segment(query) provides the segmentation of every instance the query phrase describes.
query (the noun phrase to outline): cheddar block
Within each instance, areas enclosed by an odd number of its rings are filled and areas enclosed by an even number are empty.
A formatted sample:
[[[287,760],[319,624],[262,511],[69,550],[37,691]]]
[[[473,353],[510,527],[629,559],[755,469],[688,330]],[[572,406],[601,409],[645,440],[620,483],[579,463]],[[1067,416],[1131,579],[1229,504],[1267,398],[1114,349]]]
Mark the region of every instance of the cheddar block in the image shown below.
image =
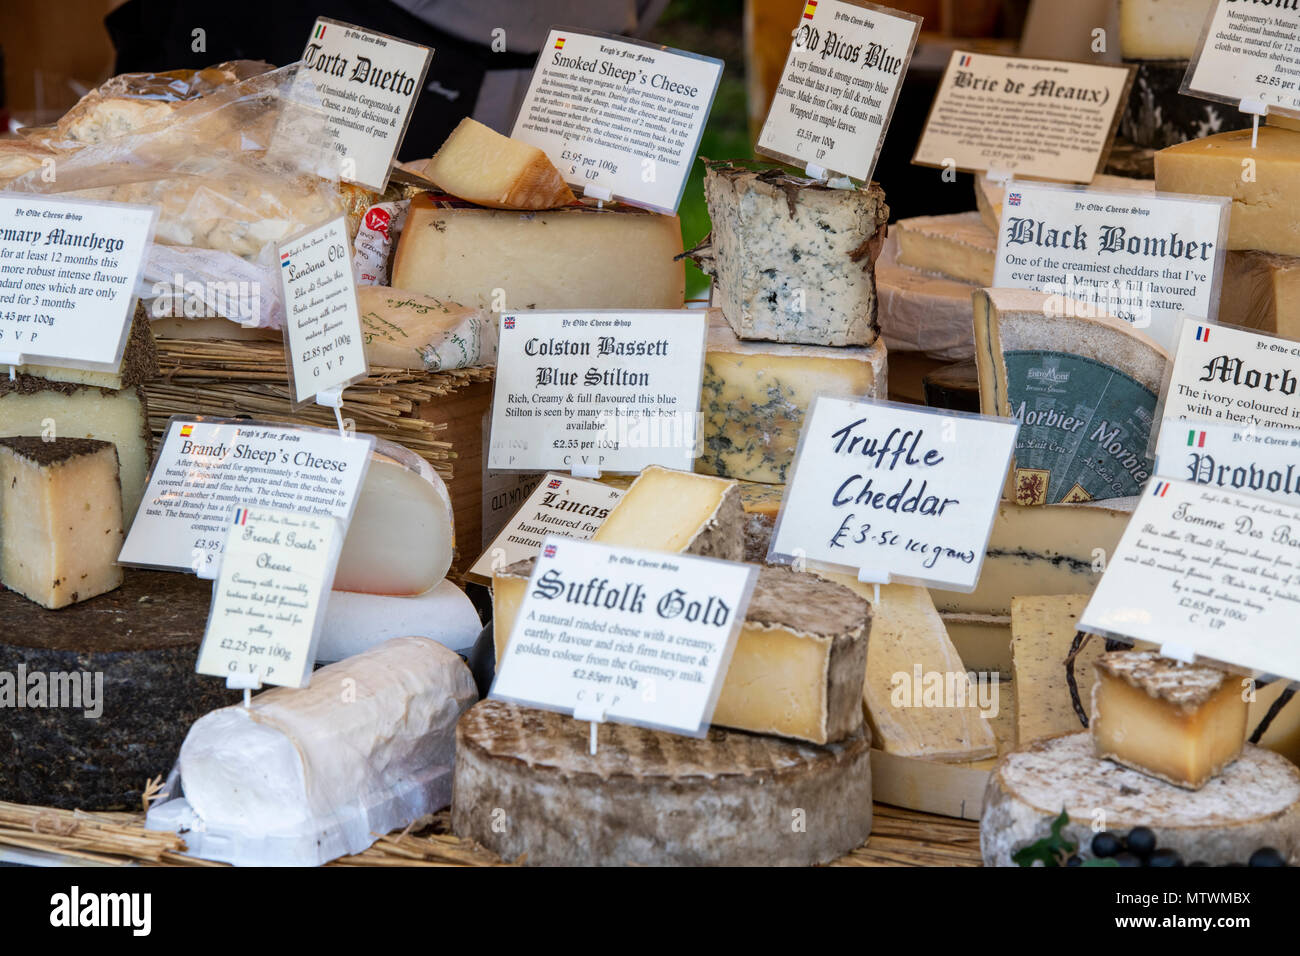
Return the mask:
[[[424,167],[423,174],[448,194],[479,205],[512,210],[536,210],[554,208],[574,201],[575,197],[542,149],[509,138],[470,118],[463,118],[437,152]]]
[[[116,448],[110,442],[87,439],[64,438],[47,442],[38,437],[0,438],[0,583],[48,609],[58,609],[115,589],[123,583],[123,571],[116,562],[124,536],[121,489]]]
[[[1079,731],[1082,723],[1074,709],[1067,681],[1065,663],[1077,630],[1077,622],[1089,600],[1088,594],[1015,597],[1011,603],[1011,649],[1014,680],[1018,695],[1016,745],[1022,747],[1043,737]],[[1074,658],[1074,673],[1081,706],[1086,710],[1095,679],[1095,666],[1104,654],[1105,640],[1093,636]]]
[[[465,307],[431,297],[384,286],[359,286],[357,294],[366,358],[369,365],[432,371],[495,364],[497,351],[497,324],[494,316],[480,309]]]
[[[990,231],[978,211],[947,215],[915,217],[896,221],[892,231],[898,242],[898,261],[902,264],[928,273],[985,286],[993,285],[997,244],[996,228]]]
[[[1219,322],[1268,332],[1295,340],[1300,338],[1300,257],[1286,256],[1254,251],[1229,251],[1225,258],[1218,318]]]
[[[592,537],[592,541],[607,545],[691,554],[735,561],[741,560],[744,554],[743,521],[740,488],[738,482],[650,465],[642,471]]]
[[[1247,731],[1247,705],[1237,680],[1218,669],[1170,661],[1151,651],[1122,651],[1105,655],[1097,662],[1098,679],[1091,696],[1091,730],[1098,757],[1109,759],[1178,786],[1198,791],[1242,753]]]
[[[1194,54],[1202,29],[1214,6],[1215,0],[1120,0],[1120,54],[1127,59],[1190,59]]]
[[[1224,132],[1172,146],[1155,153],[1156,190],[1232,198],[1227,247],[1233,250],[1249,249],[1300,257],[1300,131],[1273,126],[1260,127],[1257,146],[1252,148],[1252,130]]]
[[[675,309],[683,307],[685,286],[681,236],[679,219],[622,205],[586,203],[549,211],[522,214],[443,201],[423,193],[411,201],[407,220],[397,245],[391,279],[392,286],[469,307],[497,311],[585,309]]]

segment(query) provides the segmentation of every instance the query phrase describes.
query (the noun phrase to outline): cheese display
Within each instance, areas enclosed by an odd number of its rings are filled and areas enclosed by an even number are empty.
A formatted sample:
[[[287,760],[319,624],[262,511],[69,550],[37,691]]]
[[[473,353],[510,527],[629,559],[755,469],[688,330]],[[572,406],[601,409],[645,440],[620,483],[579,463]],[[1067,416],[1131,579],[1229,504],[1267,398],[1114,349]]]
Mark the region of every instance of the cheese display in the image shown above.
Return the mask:
[[[1247,732],[1247,706],[1240,680],[1227,673],[1210,667],[1182,664],[1162,658],[1153,651],[1121,651],[1103,655],[1096,663],[1098,677],[1091,694],[1090,728],[1098,755],[1180,786],[1198,790],[1241,755]]]
[[[1006,188],[1005,183],[990,179],[987,174],[975,174],[975,194],[977,206],[982,221],[991,233],[996,236],[1000,225]],[[1088,188],[1107,191],[1124,190],[1153,191],[1155,187],[1154,181],[1149,177],[1141,178],[1103,173],[1096,175],[1088,185]]]
[[[64,438],[47,442],[38,437],[0,438],[0,583],[49,609],[58,609],[115,589],[123,582],[122,569],[116,562],[124,538],[121,485],[115,445],[104,441]]]
[[[1170,59],[1187,60],[1194,54],[1200,35],[1214,5],[1214,0],[1120,0],[1120,48],[1122,56],[1127,59]]]
[[[741,341],[716,311],[711,311],[702,387],[702,452],[695,465],[697,472],[777,485],[786,482],[807,408],[816,394],[877,398],[887,397],[887,353],[881,341],[869,347],[836,348]]]
[[[373,365],[434,371],[495,363],[497,351],[497,322],[495,316],[480,309],[468,308],[419,294],[382,286],[359,286],[357,294],[367,362]]]
[[[1218,322],[1269,332],[1294,340],[1300,339],[1300,258],[1247,250],[1228,251],[1225,257]]]
[[[1015,685],[1019,691],[1016,730],[1017,745],[1022,747],[1041,738],[1077,731],[1083,725],[1076,711],[1068,682],[1066,662],[1076,635],[1078,619],[1087,603],[1089,595],[1050,595],[1013,598],[1011,604],[1011,651]],[[1081,707],[1086,711],[1096,676],[1096,666],[1104,654],[1104,640],[1093,636],[1077,653],[1073,662],[1073,673]]]
[[[574,202],[575,197],[555,167],[540,149],[504,136],[471,118],[463,118],[438,151],[423,168],[422,173],[448,194],[479,205],[505,209],[526,210],[548,209]]]
[[[680,226],[677,218],[622,205],[597,206],[592,202],[532,213],[482,208],[421,194],[412,200],[393,261],[392,286],[469,307],[497,312],[542,309],[677,309],[683,306],[685,285]]]
[[[185,799],[193,815],[189,828],[206,833],[205,856],[235,863],[312,865],[368,847],[379,835],[404,826],[448,804],[456,720],[478,698],[470,671],[457,655],[433,641],[416,637],[396,638],[314,673],[306,689],[274,688],[254,697],[250,705],[217,710],[195,721],[180,749],[179,770]]]
[[[590,753],[588,727],[561,714],[488,699],[473,707],[457,726],[455,776],[451,823],[454,831],[491,849],[503,858],[533,866],[620,865],[807,865],[831,861],[865,842],[872,827],[870,740],[862,733],[826,747],[717,729],[700,740],[618,723],[599,724],[597,753]],[[654,812],[628,812],[638,806],[654,807]],[[504,814],[509,826],[493,825]],[[800,825],[790,825],[797,808]]]
[[[1237,250],[1250,249],[1290,256],[1300,256],[1300,131],[1271,126],[1259,128],[1257,145],[1252,145],[1252,131],[1246,130],[1220,133],[1169,147],[1158,152],[1155,159],[1155,182],[1158,191],[1228,197],[1232,200],[1228,236],[1228,249]]]
[[[739,338],[787,343],[834,346],[874,344],[879,333],[873,264],[880,253],[889,214],[883,191],[875,185],[860,189],[839,189],[789,175],[778,167],[752,168],[739,164],[707,162],[704,187],[713,232],[692,254],[703,271],[715,279],[714,300]]]
[[[1013,855],[1050,836],[1052,825],[1064,810],[1068,819],[1059,830],[1081,859],[1092,859],[1097,809],[1105,808],[1105,826],[1111,831],[1128,831],[1138,826],[1150,829],[1159,846],[1178,852],[1185,863],[1244,864],[1254,851],[1267,847],[1276,850],[1285,862],[1300,863],[1300,769],[1274,753],[1247,745],[1241,756],[1210,784],[1197,792],[1173,785],[1097,756],[1088,731],[1040,740],[1001,758],[989,781],[980,824],[981,855],[985,866],[1013,866]]]
[[[1007,493],[1018,504],[1035,505],[1128,497],[1138,494],[1152,471],[1147,451],[1157,401],[1169,355],[1153,339],[1119,319],[1096,313],[1092,307],[1036,292],[990,288],[974,293],[974,328],[982,413],[1014,418],[1021,423]]]
[[[740,488],[737,482],[650,465],[643,470],[594,534],[592,540],[602,544],[691,554],[736,561],[742,558],[744,551],[743,524]]]
[[[992,286],[997,247],[996,228],[990,232],[978,211],[939,216],[916,217],[897,221],[892,231],[898,242],[898,260],[901,264],[930,273],[983,286]]]
[[[411,636],[431,639],[453,650],[462,650],[472,646],[482,626],[473,604],[461,589],[448,580],[443,580],[422,594],[410,596],[379,595],[335,590],[330,592],[326,615],[316,651],[318,662],[334,662],[353,656],[394,637]]]

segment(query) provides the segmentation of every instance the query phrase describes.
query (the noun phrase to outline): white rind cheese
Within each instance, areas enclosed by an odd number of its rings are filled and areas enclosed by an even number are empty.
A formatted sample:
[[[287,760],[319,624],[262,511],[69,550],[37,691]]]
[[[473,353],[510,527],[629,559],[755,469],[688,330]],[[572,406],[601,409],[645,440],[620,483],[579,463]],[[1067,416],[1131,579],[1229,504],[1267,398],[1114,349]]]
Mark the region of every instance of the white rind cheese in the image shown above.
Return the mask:
[[[898,259],[898,238],[892,234],[887,240],[876,263],[876,278],[882,340],[890,351],[920,351],[930,358],[955,361],[971,359],[974,354],[972,316],[972,284],[943,277],[933,276],[901,264]]]
[[[376,595],[335,590],[330,593],[317,651],[317,662],[340,661],[398,636],[416,636],[431,639],[453,650],[470,648],[483,628],[473,604],[463,591],[449,580],[443,580],[423,594],[411,596]]]

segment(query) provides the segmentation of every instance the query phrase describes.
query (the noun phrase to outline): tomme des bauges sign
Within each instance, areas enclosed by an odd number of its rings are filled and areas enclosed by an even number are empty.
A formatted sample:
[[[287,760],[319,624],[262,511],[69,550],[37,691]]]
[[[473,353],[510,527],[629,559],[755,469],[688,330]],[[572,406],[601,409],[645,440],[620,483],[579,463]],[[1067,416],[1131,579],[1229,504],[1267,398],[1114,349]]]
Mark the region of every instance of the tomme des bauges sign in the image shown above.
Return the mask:
[[[0,195],[0,367],[22,363],[115,373],[121,363],[136,300],[137,282],[153,233],[158,211],[149,206],[45,198],[25,195]]]
[[[921,25],[922,17],[856,0],[807,0],[794,34],[793,43],[757,144],[757,152],[807,169],[811,165],[829,173],[843,174],[866,183],[870,180]]]
[[[1181,481],[1155,478],[1150,481],[1078,625],[1082,631],[1163,645],[1166,655],[1184,658],[1194,655],[1300,681],[1300,641],[1296,641],[1296,622],[1300,609],[1300,508],[1276,501]]]
[[[1235,104],[1253,100],[1273,111],[1300,117],[1300,5],[1292,0],[1218,0],[1204,28],[1197,51],[1185,76],[1180,91],[1185,94]]]
[[[569,185],[595,198],[612,198],[675,215],[684,191],[724,65],[721,60],[628,39],[558,27],[552,29],[541,51],[525,98],[515,120],[511,137],[543,149]]]
[[[1217,311],[1220,279],[1225,252],[1230,201],[1225,198],[1192,198],[1138,191],[1104,191],[1017,181],[1006,189],[998,240],[993,287],[1031,289],[1090,304],[1141,329],[1166,348],[1174,347],[1183,316],[1213,317]]]
[[[912,162],[917,164],[970,171],[1000,171],[1058,181],[1086,183],[1092,180],[1113,138],[1131,79],[1131,68],[1059,61],[1005,57],[957,50],[952,54]]]
[[[959,591],[971,591],[976,584],[1019,427],[1011,420],[959,413],[939,413],[888,402],[833,398],[817,395],[806,417],[795,462],[770,549],[769,561],[859,573],[866,580],[910,582]]]
[[[502,314],[488,465],[493,470],[565,470],[590,478],[606,472],[636,473],[651,463],[687,469],[698,453],[700,399],[707,318],[706,310],[535,312]]]
[[[327,132],[341,161],[342,178],[381,193],[386,188],[391,166],[407,129],[414,104],[421,92],[433,49],[324,17],[317,19],[303,52],[300,78],[311,82],[322,100],[327,121]]]
[[[685,555],[616,548],[553,536],[546,537],[489,696],[568,713],[583,719],[608,720],[662,729],[690,736],[703,736],[708,727],[757,576],[758,566]]]

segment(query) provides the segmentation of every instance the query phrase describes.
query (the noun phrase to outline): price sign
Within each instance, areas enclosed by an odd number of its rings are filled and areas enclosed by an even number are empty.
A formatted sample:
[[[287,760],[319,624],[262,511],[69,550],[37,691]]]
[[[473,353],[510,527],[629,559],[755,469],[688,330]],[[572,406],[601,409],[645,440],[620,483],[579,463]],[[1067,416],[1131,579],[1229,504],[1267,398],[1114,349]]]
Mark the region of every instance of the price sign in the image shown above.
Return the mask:
[[[1253,101],[1269,111],[1300,116],[1300,5],[1284,2],[1217,0],[1203,30],[1196,52],[1180,88],[1181,93],[1235,105]]]

